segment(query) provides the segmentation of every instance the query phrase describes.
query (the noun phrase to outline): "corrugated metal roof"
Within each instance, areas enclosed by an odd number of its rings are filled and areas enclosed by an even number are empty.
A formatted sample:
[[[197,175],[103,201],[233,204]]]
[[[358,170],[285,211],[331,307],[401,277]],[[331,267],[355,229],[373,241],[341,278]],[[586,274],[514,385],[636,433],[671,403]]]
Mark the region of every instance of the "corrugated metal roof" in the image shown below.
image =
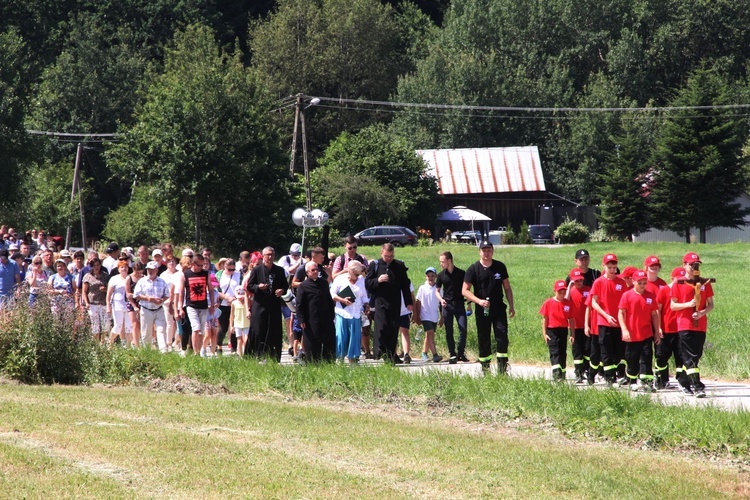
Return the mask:
[[[480,148],[417,150],[428,164],[427,172],[437,179],[441,195],[538,191],[546,191],[538,149],[535,145],[524,147]]]

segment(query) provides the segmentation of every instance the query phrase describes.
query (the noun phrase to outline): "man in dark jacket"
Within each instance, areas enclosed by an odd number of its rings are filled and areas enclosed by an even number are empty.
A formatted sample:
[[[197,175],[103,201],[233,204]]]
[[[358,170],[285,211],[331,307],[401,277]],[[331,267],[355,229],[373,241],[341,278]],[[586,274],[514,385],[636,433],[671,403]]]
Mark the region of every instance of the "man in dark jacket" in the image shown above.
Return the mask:
[[[297,293],[297,308],[298,320],[303,332],[303,349],[306,360],[315,361],[319,360],[326,361],[334,361],[335,355],[336,337],[334,323],[334,309],[335,305],[329,290],[327,280],[319,276],[317,263],[311,261],[304,266],[308,278],[299,285]]]
[[[246,351],[258,357],[270,356],[280,362],[283,334],[281,317],[282,295],[288,290],[288,283],[284,269],[274,263],[275,252],[272,247],[265,247],[262,252],[262,264],[253,268],[247,283],[247,292],[253,293],[251,336]]]
[[[366,289],[371,298],[371,304],[374,308],[375,333],[376,339],[375,358],[383,357],[387,362],[392,362],[398,364],[402,362],[396,354],[397,336],[398,332],[402,297],[408,310],[412,312],[412,295],[409,287],[410,283],[407,273],[407,269],[403,262],[394,259],[394,248],[392,244],[386,242],[381,248],[381,258],[370,263],[365,280]]]

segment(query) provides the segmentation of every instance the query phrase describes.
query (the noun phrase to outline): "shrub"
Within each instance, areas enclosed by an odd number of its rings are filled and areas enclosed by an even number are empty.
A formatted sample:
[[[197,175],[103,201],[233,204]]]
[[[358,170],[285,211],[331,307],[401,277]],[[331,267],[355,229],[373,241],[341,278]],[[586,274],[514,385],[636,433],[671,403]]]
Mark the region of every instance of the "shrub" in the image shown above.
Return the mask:
[[[517,234],[513,231],[512,224],[508,223],[506,231],[502,236],[502,245],[511,245],[518,244],[518,238]]]
[[[529,232],[529,226],[525,219],[522,223],[518,237],[518,244],[531,244],[533,243],[530,237]]]
[[[610,238],[604,230],[600,228],[590,234],[589,241],[594,242],[610,242],[611,240]]]
[[[0,326],[0,372],[9,377],[27,383],[48,383],[77,384],[90,382],[95,369],[97,343],[91,335],[85,319],[80,310],[58,315],[51,314],[49,298],[44,294],[40,294],[34,306],[28,306],[28,293],[21,293],[13,308],[3,314]]]
[[[558,226],[554,233],[557,242],[569,244],[584,243],[588,241],[589,233],[586,226],[577,221],[566,218],[564,222]]]

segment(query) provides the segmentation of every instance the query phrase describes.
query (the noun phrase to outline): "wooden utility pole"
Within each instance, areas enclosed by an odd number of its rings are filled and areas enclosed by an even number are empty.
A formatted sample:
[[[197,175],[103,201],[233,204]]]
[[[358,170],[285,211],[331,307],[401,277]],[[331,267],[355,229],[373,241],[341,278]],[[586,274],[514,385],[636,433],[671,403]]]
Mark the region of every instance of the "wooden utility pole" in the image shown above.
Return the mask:
[[[85,224],[83,216],[83,206],[80,194],[80,187],[78,180],[82,158],[82,152],[83,148],[82,143],[78,143],[72,185],[70,203],[70,208],[72,209],[75,197],[77,191],[79,194],[79,209],[81,217],[81,222],[83,237],[82,247],[86,248],[85,233]],[[69,216],[65,242],[65,248],[68,249],[70,245],[72,234],[71,217]]]

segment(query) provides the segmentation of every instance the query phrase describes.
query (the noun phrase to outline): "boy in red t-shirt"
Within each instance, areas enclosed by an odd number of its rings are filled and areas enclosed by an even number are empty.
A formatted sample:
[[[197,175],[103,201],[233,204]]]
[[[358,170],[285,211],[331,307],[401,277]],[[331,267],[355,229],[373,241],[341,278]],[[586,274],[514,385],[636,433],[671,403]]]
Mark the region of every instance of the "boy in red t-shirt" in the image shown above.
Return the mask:
[[[555,295],[544,302],[539,312],[543,316],[542,325],[542,333],[549,350],[552,369],[552,379],[560,381],[565,380],[565,374],[567,354],[567,343],[568,337],[573,342],[574,334],[573,304],[565,298],[567,287],[565,281],[559,280],[552,285]]]
[[[591,352],[591,341],[590,336],[586,335],[586,312],[587,306],[586,302],[589,297],[591,287],[584,284],[584,275],[580,268],[575,268],[570,271],[568,290],[566,296],[571,302],[573,306],[573,315],[575,328],[572,349],[575,371],[576,383],[583,383],[584,377],[589,370],[589,363]]]
[[[682,389],[687,394],[694,393],[697,398],[705,397],[705,385],[701,382],[698,364],[703,353],[707,327],[706,315],[714,309],[713,292],[710,282],[697,285],[700,291],[700,301],[696,304],[696,285],[688,283],[678,283],[672,286],[671,295],[671,309],[677,312],[677,324],[680,340],[680,347],[684,366],[692,388]],[[702,262],[695,252],[690,252],[683,257],[683,268],[685,272],[685,280],[693,280]]]
[[[652,363],[653,359],[653,341],[659,342],[659,319],[658,306],[655,295],[646,290],[648,280],[646,272],[640,270],[633,273],[634,288],[624,293],[621,298],[618,308],[618,317],[622,330],[622,338],[625,343],[625,352],[627,384],[631,390],[636,390],[640,387],[644,392],[654,392]]]
[[[594,282],[591,292],[591,301],[593,310],[597,313],[597,322],[602,363],[605,380],[610,387],[617,381],[618,369],[622,378],[625,374],[625,366],[620,367],[624,352],[621,329],[618,319],[618,308],[621,297],[626,290],[626,282],[617,276],[617,267],[618,261],[615,254],[609,253],[603,257],[604,274]]]
[[[671,283],[658,289],[656,296],[660,314],[660,326],[662,338],[655,350],[655,388],[660,389],[669,389],[669,358],[674,356],[676,371],[675,376],[681,388],[689,388],[690,384],[684,369],[680,349],[680,345],[677,324],[677,313],[671,309],[671,289],[680,279],[684,280],[685,274],[683,267],[675,267],[671,273]],[[648,291],[653,282],[649,278]]]
[[[647,274],[648,281],[647,286],[647,290],[652,293],[658,298],[658,292],[660,288],[668,286],[666,282],[657,275],[661,269],[661,264],[658,257],[653,255],[647,257],[644,261],[644,270]]]

